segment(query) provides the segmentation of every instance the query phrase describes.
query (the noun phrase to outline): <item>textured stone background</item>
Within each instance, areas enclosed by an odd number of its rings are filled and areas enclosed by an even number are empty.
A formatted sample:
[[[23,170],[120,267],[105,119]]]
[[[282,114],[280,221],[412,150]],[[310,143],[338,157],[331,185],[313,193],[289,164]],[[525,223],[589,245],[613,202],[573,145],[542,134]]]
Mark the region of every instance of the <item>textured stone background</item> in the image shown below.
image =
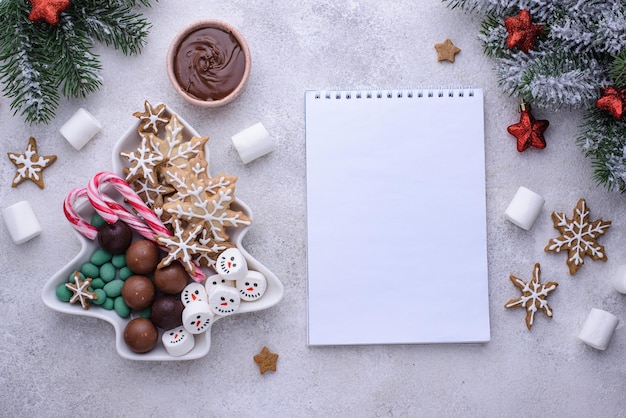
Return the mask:
[[[45,172],[45,191],[29,183],[12,190],[13,165],[6,158],[0,165],[0,197],[4,207],[24,199],[30,201],[44,227],[42,235],[23,245],[13,245],[3,224],[0,230],[2,267],[0,291],[0,415],[15,416],[494,416],[530,417],[549,416],[624,416],[626,380],[626,334],[621,323],[607,351],[594,351],[575,338],[591,307],[603,308],[626,320],[626,297],[614,291],[609,281],[619,265],[626,262],[625,198],[595,186],[589,163],[574,143],[580,113],[535,111],[536,118],[550,120],[547,149],[518,153],[505,127],[518,121],[517,101],[502,94],[477,37],[480,19],[446,7],[441,1],[301,0],[246,0],[218,1],[163,0],[144,12],[154,25],[147,47],[139,57],[126,57],[114,50],[97,46],[103,62],[104,87],[86,100],[63,100],[56,119],[47,126],[25,126],[20,118],[12,116],[7,99],[0,99],[3,152],[23,150],[29,136],[37,137],[42,154],[58,154],[59,160]],[[483,345],[378,346],[310,348],[306,346],[305,187],[303,94],[306,89],[432,86],[471,85],[485,88],[490,305],[493,341]],[[94,172],[111,169],[111,147],[134,120],[131,112],[141,109],[144,100],[166,102],[203,134],[210,135],[212,171],[239,175],[238,196],[252,207],[256,220],[244,242],[248,251],[276,273],[286,287],[285,300],[270,310],[223,319],[212,330],[213,344],[208,356],[196,361],[155,363],[125,361],[115,352],[113,327],[102,321],[56,313],[41,303],[41,285],[72,258],[80,247],[60,208],[69,189],[85,185]],[[245,91],[232,105],[216,110],[199,109],[182,101],[169,84],[164,65],[169,42],[184,26],[203,18],[223,19],[241,30],[248,41],[253,59],[251,78]],[[588,261],[575,277],[568,276],[564,255],[546,254],[542,249],[555,233],[549,216],[552,210],[570,212],[580,197],[586,198],[594,216],[614,221],[603,241],[610,259],[606,263]],[[524,311],[503,309],[504,302],[519,295],[508,279],[509,273],[529,279],[534,262],[542,263],[543,279],[561,282],[550,298],[554,320],[539,316],[531,333],[524,326]],[[239,161],[229,136],[261,120],[272,134],[277,147],[273,153],[246,166]],[[546,197],[545,209],[531,231],[522,231],[501,216],[517,188],[523,184]],[[80,151],[74,150],[57,131],[79,106],[89,109],[105,125],[101,134]],[[280,355],[277,372],[260,375],[252,357],[265,344]],[[433,45],[450,37],[462,50],[454,64],[437,62]],[[422,219],[411,225],[418,234]]]

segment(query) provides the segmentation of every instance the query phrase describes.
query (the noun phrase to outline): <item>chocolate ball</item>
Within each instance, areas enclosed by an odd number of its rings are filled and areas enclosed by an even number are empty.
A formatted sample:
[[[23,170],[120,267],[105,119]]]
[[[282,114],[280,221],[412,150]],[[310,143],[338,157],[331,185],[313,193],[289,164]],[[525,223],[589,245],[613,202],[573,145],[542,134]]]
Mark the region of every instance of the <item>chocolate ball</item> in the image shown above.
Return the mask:
[[[181,292],[189,282],[189,276],[182,264],[176,262],[155,270],[154,273],[154,283],[158,290],[168,294],[176,294]]]
[[[131,243],[132,239],[132,231],[126,223],[120,220],[112,224],[104,223],[98,230],[97,238],[100,247],[111,254],[115,255],[124,253]]]
[[[124,333],[124,340],[125,342],[131,350],[137,353],[145,353],[153,349],[156,345],[158,338],[158,332],[155,326],[149,319],[143,318],[135,318],[130,321],[125,328]]]
[[[134,275],[125,280],[122,289],[122,297],[127,306],[133,309],[141,310],[148,307],[155,300],[156,290],[154,284],[148,277],[140,275]]]
[[[137,240],[131,244],[126,251],[125,256],[127,267],[134,273],[144,275],[153,272],[160,261],[160,252],[158,247],[152,242],[148,240]]]
[[[167,330],[178,326],[182,324],[182,312],[184,308],[184,305],[179,297],[171,295],[163,295],[156,298],[151,308],[151,321],[158,327]]]

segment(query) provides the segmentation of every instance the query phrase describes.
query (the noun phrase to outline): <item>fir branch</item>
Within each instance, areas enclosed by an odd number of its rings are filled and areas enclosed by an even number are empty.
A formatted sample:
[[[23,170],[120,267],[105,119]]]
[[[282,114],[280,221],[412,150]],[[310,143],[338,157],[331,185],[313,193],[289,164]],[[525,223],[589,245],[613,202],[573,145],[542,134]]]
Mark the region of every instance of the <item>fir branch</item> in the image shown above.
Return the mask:
[[[85,97],[99,88],[102,83],[99,73],[102,67],[98,57],[90,51],[94,46],[89,37],[80,25],[75,25],[70,15],[62,14],[58,27],[54,28],[55,42],[51,42],[52,52],[58,59],[56,66],[56,71],[62,90],[63,95],[67,97]]]
[[[626,86],[626,49],[623,49],[618,55],[614,56],[612,61],[609,65],[609,74],[612,80],[613,84],[619,87],[623,87]]]
[[[127,55],[139,54],[146,43],[146,39],[152,26],[141,14],[133,12],[132,8],[137,1],[110,1],[84,0],[76,3],[69,11],[75,18],[80,20],[91,36],[108,46],[112,46]],[[149,3],[148,0],[143,0],[142,4]]]
[[[10,106],[14,114],[20,113],[27,123],[49,122],[53,117],[59,102],[58,78],[49,74],[50,69],[54,67],[53,56],[47,48],[48,38],[45,24],[33,24],[27,18],[29,11],[28,5],[22,1],[0,1],[0,8],[0,70],[0,80],[4,85],[3,92],[6,97],[13,99]]]

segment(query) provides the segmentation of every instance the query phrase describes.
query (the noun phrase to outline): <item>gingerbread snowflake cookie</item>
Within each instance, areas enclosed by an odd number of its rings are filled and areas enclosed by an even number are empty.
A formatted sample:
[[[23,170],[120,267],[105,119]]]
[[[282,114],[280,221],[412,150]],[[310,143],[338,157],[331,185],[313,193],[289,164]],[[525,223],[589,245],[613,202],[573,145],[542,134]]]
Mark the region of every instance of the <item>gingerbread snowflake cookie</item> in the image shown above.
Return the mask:
[[[558,212],[553,212],[552,215],[554,226],[561,234],[559,237],[551,239],[545,248],[545,252],[560,252],[565,249],[568,252],[567,263],[571,275],[575,274],[584,263],[584,258],[586,254],[594,260],[598,260],[607,261],[607,256],[603,245],[598,244],[597,239],[607,231],[612,222],[600,219],[590,222],[589,217],[590,212],[584,199],[580,199],[577,204],[574,210],[573,216],[570,220],[564,213]]]
[[[558,287],[558,283],[554,282],[549,282],[544,284],[540,283],[540,264],[536,263],[533,270],[533,276],[531,280],[527,282],[510,274],[510,279],[517,288],[521,291],[522,295],[518,298],[509,300],[504,306],[507,308],[525,308],[526,312],[525,322],[529,331],[534,323],[535,315],[540,309],[549,318],[553,318],[553,312],[547,301],[548,294],[553,291]]]
[[[36,139],[30,136],[26,151],[22,154],[12,152],[8,152],[7,154],[12,163],[16,166],[17,171],[12,182],[12,187],[16,187],[26,180],[29,180],[36,184],[40,189],[44,188],[43,170],[53,164],[57,160],[57,155],[42,156],[38,154]]]

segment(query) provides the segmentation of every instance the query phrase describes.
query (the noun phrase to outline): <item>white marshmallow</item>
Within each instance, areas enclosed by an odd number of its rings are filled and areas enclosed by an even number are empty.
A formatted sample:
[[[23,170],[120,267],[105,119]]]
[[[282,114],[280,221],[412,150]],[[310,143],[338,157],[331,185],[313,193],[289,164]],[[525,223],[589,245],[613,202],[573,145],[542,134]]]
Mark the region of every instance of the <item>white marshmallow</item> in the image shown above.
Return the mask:
[[[187,305],[182,312],[182,317],[183,327],[192,334],[200,334],[209,330],[212,325],[214,318],[214,314],[206,301],[196,301]]]
[[[241,299],[238,292],[235,288],[222,284],[217,284],[209,295],[209,305],[214,314],[222,316],[230,315],[236,312],[240,305]]]
[[[41,226],[29,202],[27,201],[20,201],[2,210],[2,216],[4,221],[15,244],[21,244],[37,236],[41,233]]]
[[[524,187],[519,187],[516,193],[505,211],[505,217],[514,224],[525,230],[529,230],[535,222],[545,203],[545,199],[540,195]]]
[[[247,262],[242,252],[237,248],[233,247],[225,250],[221,253],[218,256],[214,267],[218,275],[224,279],[229,280],[237,280],[245,277],[248,272]]]
[[[621,293],[626,294],[626,265],[622,265],[617,268],[617,270],[615,275],[613,278],[613,285],[616,290]]]
[[[199,283],[194,282],[189,284],[185,287],[181,293],[181,300],[185,306],[186,306],[193,302],[198,301],[204,301],[206,302],[208,298],[206,290],[203,285]]]
[[[245,278],[236,280],[236,287],[242,300],[247,301],[253,301],[262,297],[266,290],[267,286],[267,280],[264,274],[257,271],[249,271]]]
[[[103,128],[101,124],[90,112],[80,107],[71,118],[62,125],[60,132],[65,138],[76,150],[80,150],[85,145]]]
[[[234,287],[236,283],[235,280],[227,280],[223,278],[219,275],[215,274],[208,277],[207,278],[205,282],[205,289],[208,295],[209,294],[210,294],[214,287],[219,284],[222,284]]]
[[[195,345],[195,340],[193,335],[186,330],[183,326],[180,326],[164,332],[162,336],[162,342],[167,352],[172,356],[177,357],[185,355],[193,349]]]
[[[238,153],[243,163],[246,164],[272,151],[273,149],[273,142],[271,137],[261,122],[259,122],[232,136],[231,138],[232,142]]]
[[[618,318],[609,312],[599,309],[593,308],[589,314],[578,335],[578,338],[586,344],[598,350],[605,350],[607,347],[619,322]]]

